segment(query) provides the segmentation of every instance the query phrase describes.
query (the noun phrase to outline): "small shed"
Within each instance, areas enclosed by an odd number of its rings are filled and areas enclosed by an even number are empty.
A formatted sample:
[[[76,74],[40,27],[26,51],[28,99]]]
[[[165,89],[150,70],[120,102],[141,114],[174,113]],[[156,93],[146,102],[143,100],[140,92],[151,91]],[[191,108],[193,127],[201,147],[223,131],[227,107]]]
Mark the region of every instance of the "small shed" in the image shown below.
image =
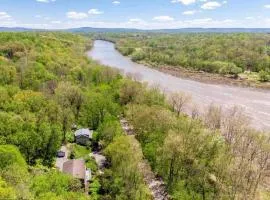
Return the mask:
[[[92,140],[93,135],[93,131],[88,129],[80,129],[76,131],[75,131],[74,135],[75,137],[75,141],[76,143],[81,145],[85,145],[89,144],[90,140]]]
[[[90,181],[92,178],[92,174],[91,169],[87,169],[85,175],[85,177],[86,181]]]

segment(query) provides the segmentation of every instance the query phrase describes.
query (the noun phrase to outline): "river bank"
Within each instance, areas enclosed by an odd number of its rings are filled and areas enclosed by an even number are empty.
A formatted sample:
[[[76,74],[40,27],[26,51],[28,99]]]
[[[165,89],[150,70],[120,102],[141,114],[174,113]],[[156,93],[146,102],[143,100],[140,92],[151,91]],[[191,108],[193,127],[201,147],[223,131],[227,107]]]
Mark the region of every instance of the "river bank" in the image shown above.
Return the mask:
[[[255,88],[259,89],[270,90],[270,82],[260,82],[255,80],[251,80],[241,75],[237,78],[233,78],[211,73],[201,71],[197,71],[188,69],[178,66],[179,67],[160,65],[161,66],[152,65],[148,63],[144,62],[137,62],[139,63],[164,73],[169,74],[173,76],[185,79],[188,79],[204,83],[217,85],[215,84],[240,87],[249,88]]]
[[[184,92],[191,95],[193,103],[203,108],[205,108],[211,104],[220,105],[224,109],[230,108],[236,106],[243,108],[244,112],[251,118],[252,126],[261,130],[270,130],[270,95],[269,91],[260,89],[230,86],[222,84],[210,84],[174,76],[138,63],[133,62],[129,57],[126,57],[116,50],[113,43],[98,40],[94,42],[92,50],[88,52],[88,56],[104,65],[106,65],[120,70],[124,74],[136,74],[142,82],[146,82],[151,86],[159,86],[160,89],[167,92]]]

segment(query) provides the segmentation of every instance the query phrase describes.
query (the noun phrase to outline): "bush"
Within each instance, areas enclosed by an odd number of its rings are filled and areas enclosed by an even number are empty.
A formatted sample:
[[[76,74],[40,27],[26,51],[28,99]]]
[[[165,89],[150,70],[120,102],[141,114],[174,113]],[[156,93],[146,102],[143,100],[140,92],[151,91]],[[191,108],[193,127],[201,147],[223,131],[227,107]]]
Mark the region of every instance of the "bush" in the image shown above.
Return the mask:
[[[132,56],[132,61],[139,61],[144,59],[145,58],[145,54],[144,54],[143,50],[136,50],[136,51],[132,53],[131,58]]]
[[[83,190],[82,191],[82,186],[79,180],[75,179],[74,179],[70,176],[57,171],[51,170],[49,172],[38,175],[33,178],[33,183],[32,181],[31,189],[33,193],[36,197],[36,199],[50,199],[49,197],[47,198],[40,198],[45,196],[49,193],[54,192],[53,196],[61,197],[62,196],[74,193],[74,195],[80,195]],[[81,199],[79,198],[69,198],[70,199]],[[63,198],[63,199],[67,199],[67,198]]]
[[[16,68],[13,66],[8,65],[4,65],[0,64],[0,83],[1,85],[10,84],[14,83],[16,79]]]
[[[262,69],[259,73],[259,80],[262,82],[266,82],[270,81],[270,73],[267,72],[263,70]]]
[[[220,68],[219,73],[224,75],[231,74],[229,75],[234,75],[234,77],[237,77],[239,73],[243,72],[242,71],[242,68],[238,67],[233,63],[222,62],[218,62],[220,66]]]
[[[217,61],[218,62],[211,62],[205,61],[207,62],[203,62],[200,66],[200,62],[198,62],[199,68],[201,70],[207,72],[214,73],[218,72],[221,67],[222,67],[221,62]]]
[[[2,170],[11,165],[16,164],[17,164],[23,168],[26,169],[27,167],[26,163],[23,157],[19,151],[15,146],[11,145],[0,145],[0,161],[1,159],[0,165],[0,169],[2,169]]]
[[[16,194],[15,190],[6,183],[5,180],[3,180],[0,176],[0,199],[16,199]]]

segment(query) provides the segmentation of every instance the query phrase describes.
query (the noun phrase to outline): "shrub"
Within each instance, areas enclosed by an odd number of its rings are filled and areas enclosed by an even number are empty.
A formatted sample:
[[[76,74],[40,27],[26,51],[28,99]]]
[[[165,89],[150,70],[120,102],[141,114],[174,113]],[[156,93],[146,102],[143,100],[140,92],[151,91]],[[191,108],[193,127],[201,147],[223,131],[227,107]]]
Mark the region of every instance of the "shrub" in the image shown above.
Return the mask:
[[[20,166],[25,169],[27,168],[26,163],[24,159],[19,150],[15,146],[11,145],[0,145],[0,161],[1,159],[0,165],[0,169],[4,169],[9,166],[14,164],[18,164]]]
[[[131,54],[133,55],[131,56],[133,61],[139,61],[144,59],[145,58],[145,54],[144,54],[143,50],[139,50],[141,49],[137,50]]]
[[[263,70],[262,69],[259,73],[259,80],[262,82],[266,82],[270,81],[270,73],[267,72]]]
[[[229,75],[234,75],[235,77],[239,76],[237,75],[242,72],[242,68],[238,67],[233,63],[221,62],[219,62],[220,68],[219,73],[224,75],[231,74]]]
[[[222,64],[220,63],[223,63],[218,61],[214,62],[209,62],[207,61],[202,63],[198,62],[200,64],[198,64],[201,70],[202,70],[206,72],[214,73],[218,72],[221,67],[222,67]]]
[[[16,199],[16,194],[15,190],[6,183],[5,180],[3,180],[0,176],[0,199]]]

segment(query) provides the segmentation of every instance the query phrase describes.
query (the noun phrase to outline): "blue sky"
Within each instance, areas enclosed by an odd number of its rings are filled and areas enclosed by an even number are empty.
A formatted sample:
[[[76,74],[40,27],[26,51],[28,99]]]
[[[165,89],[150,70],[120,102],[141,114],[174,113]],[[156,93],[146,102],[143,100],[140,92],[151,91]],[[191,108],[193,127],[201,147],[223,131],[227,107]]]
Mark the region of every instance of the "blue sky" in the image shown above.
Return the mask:
[[[167,28],[205,27],[221,27],[270,28],[270,0],[176,0],[78,0],[0,0],[0,26],[13,27],[50,28],[57,29],[87,26],[94,27],[111,27],[152,29]]]

